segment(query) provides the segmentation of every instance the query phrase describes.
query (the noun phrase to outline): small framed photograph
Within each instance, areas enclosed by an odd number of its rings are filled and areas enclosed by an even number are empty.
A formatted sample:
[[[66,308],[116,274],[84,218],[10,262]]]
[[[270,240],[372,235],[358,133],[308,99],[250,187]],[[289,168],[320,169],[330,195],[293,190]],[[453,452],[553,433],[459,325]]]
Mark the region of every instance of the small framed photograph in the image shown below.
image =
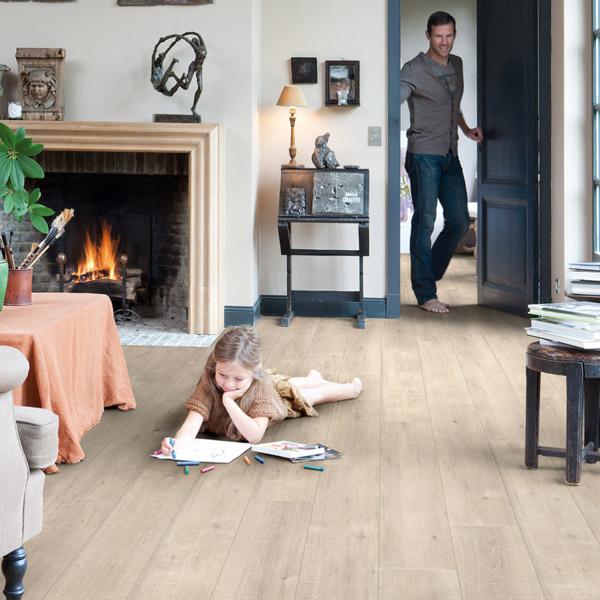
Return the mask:
[[[360,95],[359,97],[360,86],[359,73],[360,61],[325,61],[325,75],[326,79],[325,92],[325,106],[360,106]]]
[[[316,57],[292,57],[291,62],[292,84],[306,84],[317,83],[317,61]]]

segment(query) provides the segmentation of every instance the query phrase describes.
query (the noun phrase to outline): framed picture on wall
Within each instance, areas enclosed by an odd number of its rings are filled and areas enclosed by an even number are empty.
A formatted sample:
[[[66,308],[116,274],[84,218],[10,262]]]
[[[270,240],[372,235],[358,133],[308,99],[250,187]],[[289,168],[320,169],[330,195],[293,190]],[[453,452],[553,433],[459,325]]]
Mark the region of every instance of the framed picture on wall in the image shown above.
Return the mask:
[[[317,61],[316,57],[302,58],[304,57],[292,57],[291,62],[292,84],[306,84],[317,83]]]
[[[360,61],[325,61],[325,106],[360,106]]]

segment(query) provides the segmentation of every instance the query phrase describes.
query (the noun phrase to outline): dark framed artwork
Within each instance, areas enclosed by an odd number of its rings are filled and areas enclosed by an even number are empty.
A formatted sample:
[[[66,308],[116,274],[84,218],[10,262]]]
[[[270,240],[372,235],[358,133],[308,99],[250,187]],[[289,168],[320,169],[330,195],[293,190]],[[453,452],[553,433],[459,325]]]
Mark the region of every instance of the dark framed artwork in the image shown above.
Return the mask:
[[[316,57],[292,57],[291,62],[292,84],[308,84],[317,83],[317,61]]]
[[[165,5],[196,5],[209,4],[213,3],[213,0],[118,0],[117,3],[120,6],[142,6]]]
[[[325,61],[325,106],[360,106],[360,61]]]

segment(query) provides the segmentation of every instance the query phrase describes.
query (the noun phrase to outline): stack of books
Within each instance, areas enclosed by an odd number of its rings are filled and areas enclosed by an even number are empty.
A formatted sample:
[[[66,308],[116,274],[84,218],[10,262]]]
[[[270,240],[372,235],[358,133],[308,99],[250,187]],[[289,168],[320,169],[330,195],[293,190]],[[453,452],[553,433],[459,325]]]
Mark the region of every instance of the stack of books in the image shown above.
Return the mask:
[[[526,328],[527,335],[584,349],[600,349],[600,303],[580,301],[572,302],[537,304],[529,304],[529,313],[535,317],[531,320],[531,326]]]
[[[596,296],[600,297],[600,262],[577,262],[573,263],[569,263],[569,269],[565,274],[565,290],[567,294],[589,296]]]

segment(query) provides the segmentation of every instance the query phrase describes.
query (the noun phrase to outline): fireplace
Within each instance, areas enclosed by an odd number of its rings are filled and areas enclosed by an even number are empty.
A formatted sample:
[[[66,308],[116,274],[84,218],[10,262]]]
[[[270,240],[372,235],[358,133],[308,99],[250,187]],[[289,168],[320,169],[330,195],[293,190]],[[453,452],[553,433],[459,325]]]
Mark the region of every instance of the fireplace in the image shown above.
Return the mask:
[[[26,122],[24,124],[28,136],[45,146],[45,154],[60,156],[64,153],[78,161],[91,164],[91,156],[101,154],[105,156],[117,155],[116,165],[127,163],[125,157],[166,155],[172,163],[183,160],[185,164],[184,182],[180,187],[185,187],[185,217],[181,217],[186,230],[187,255],[183,265],[187,271],[187,287],[185,299],[189,333],[218,334],[223,327],[224,313],[223,288],[223,243],[222,150],[223,128],[217,125],[152,123]],[[14,129],[22,123],[9,121],[5,122]],[[171,191],[179,186],[163,182]],[[102,177],[112,177],[115,173],[103,173]],[[78,177],[93,176],[79,173]],[[142,161],[145,165],[155,159]],[[139,205],[136,210],[143,213]],[[48,182],[54,177],[49,175]]]

